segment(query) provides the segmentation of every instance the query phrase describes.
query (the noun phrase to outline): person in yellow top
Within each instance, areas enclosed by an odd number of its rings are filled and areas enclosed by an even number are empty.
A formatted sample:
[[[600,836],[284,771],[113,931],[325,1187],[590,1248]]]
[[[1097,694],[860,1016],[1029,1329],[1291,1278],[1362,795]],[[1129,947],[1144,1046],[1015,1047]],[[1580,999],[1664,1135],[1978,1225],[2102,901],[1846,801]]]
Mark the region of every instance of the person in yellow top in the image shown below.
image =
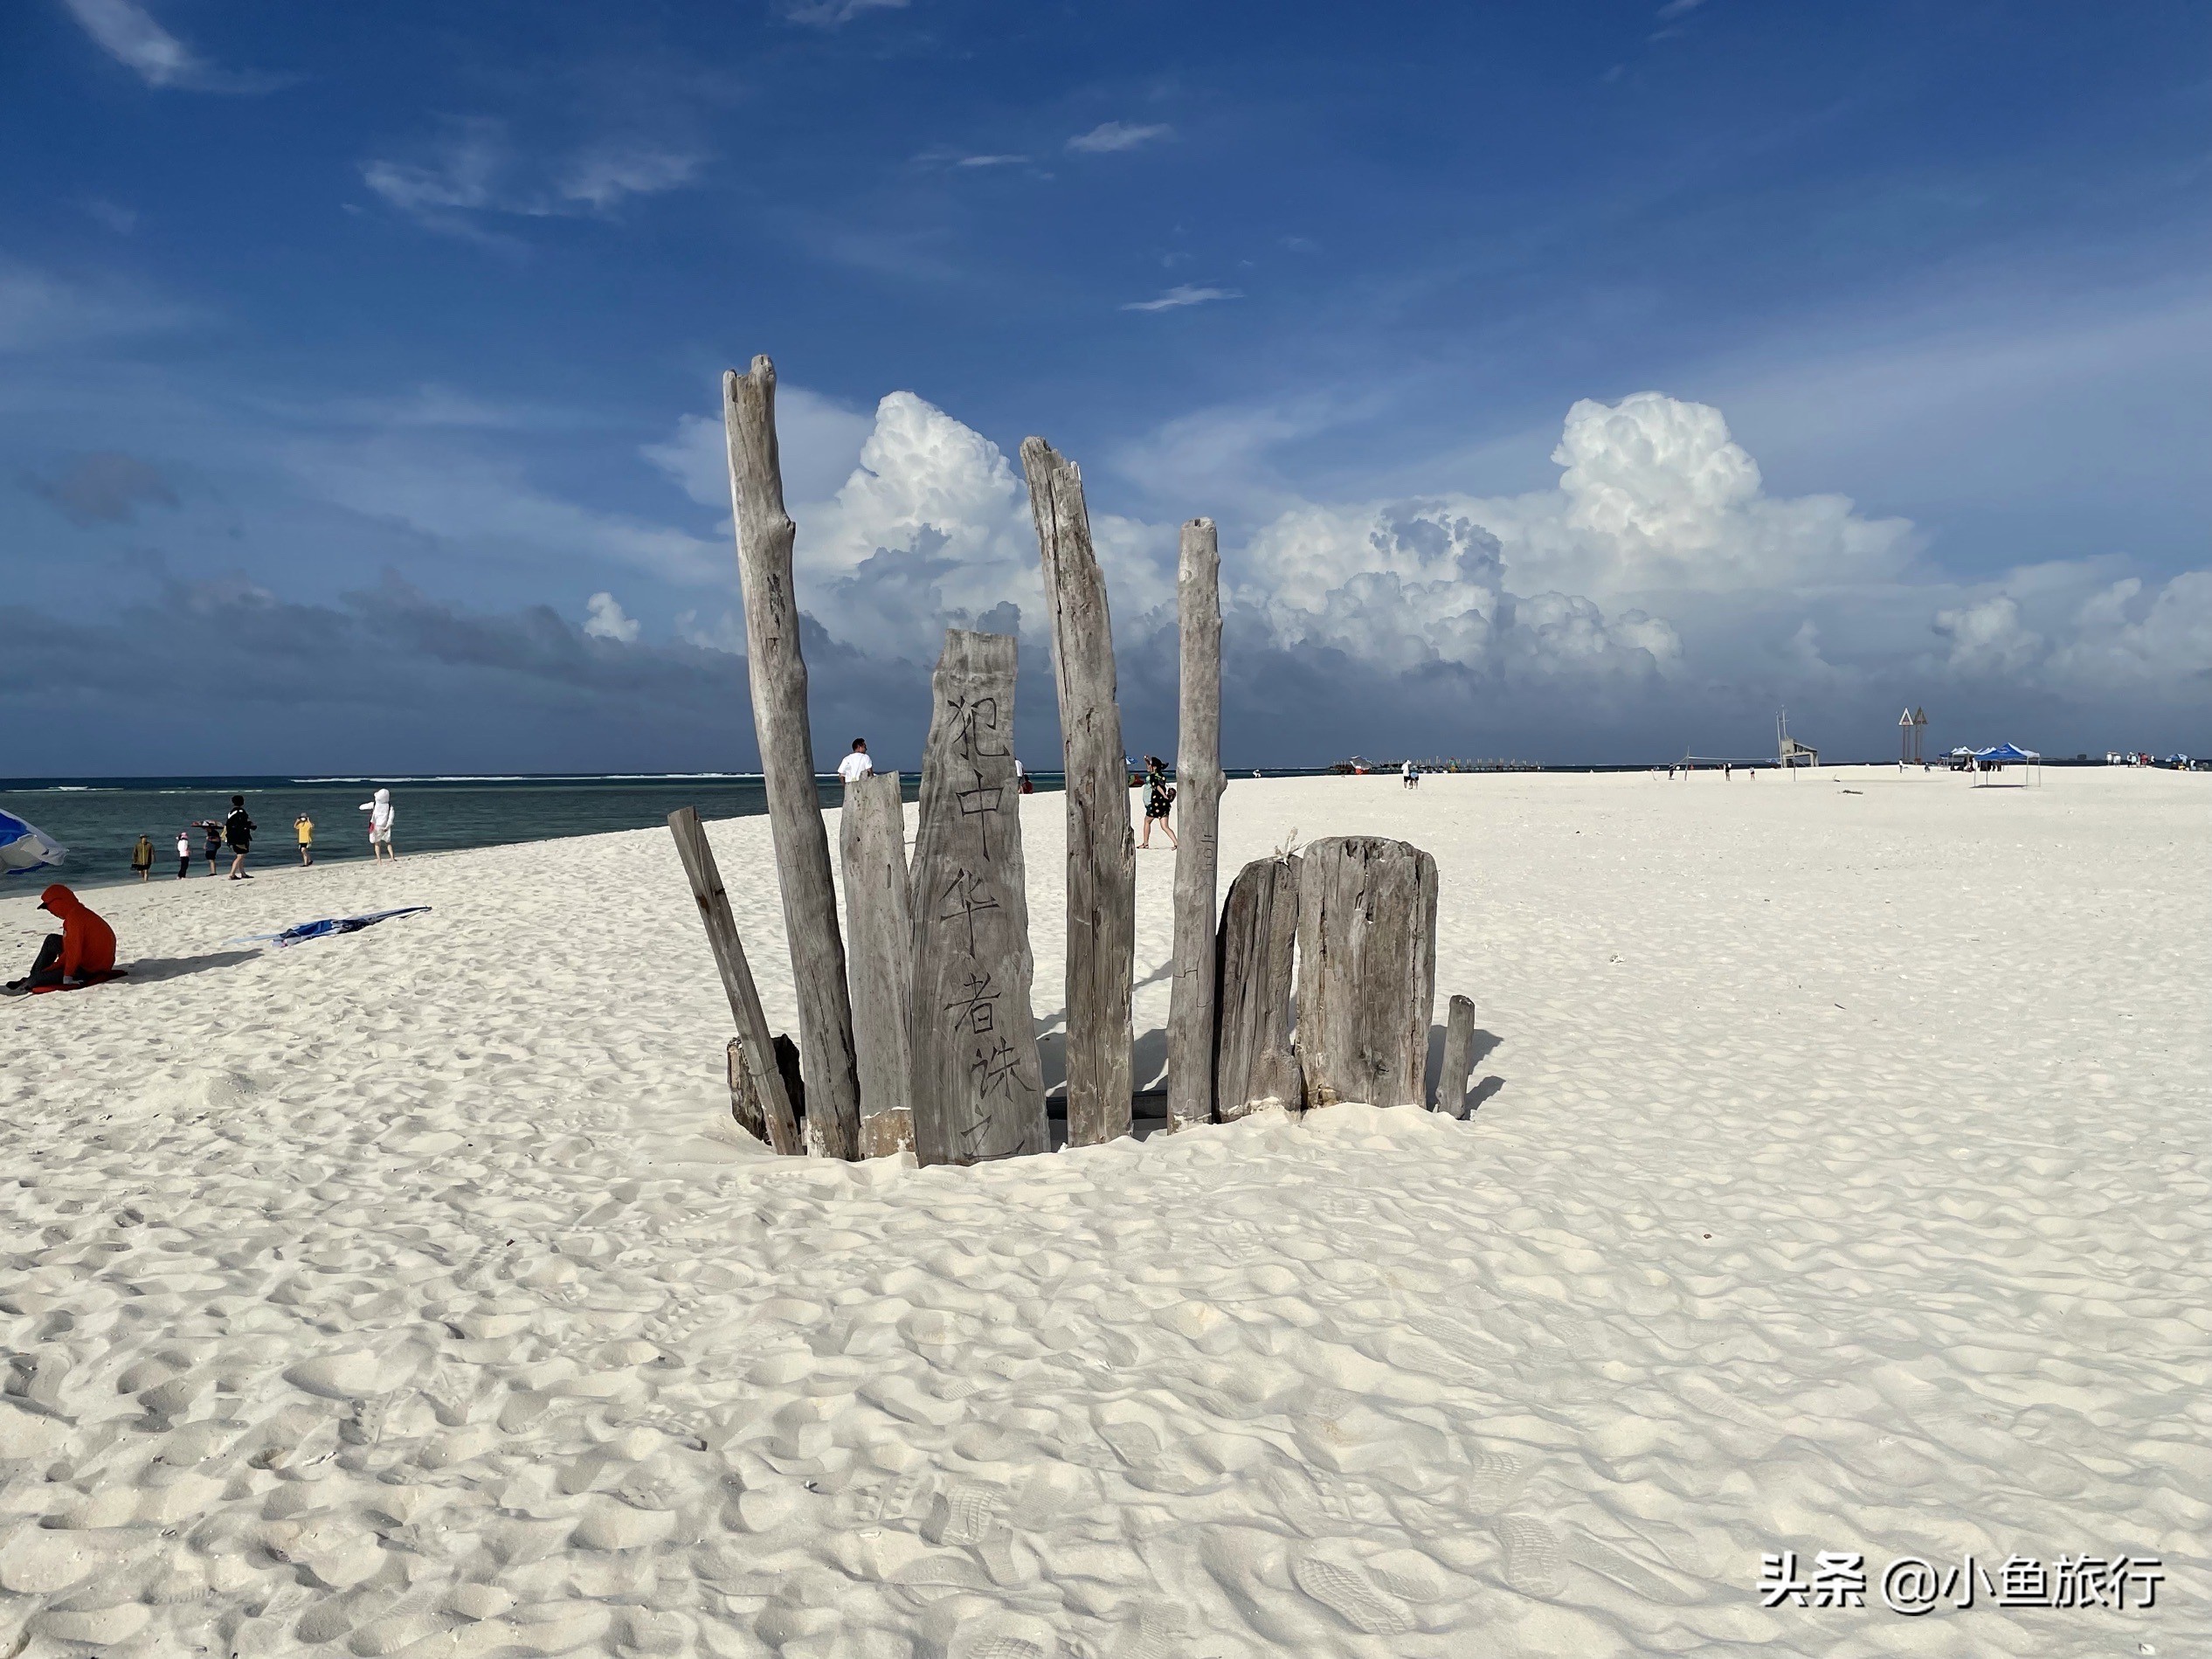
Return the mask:
[[[308,812],[303,812],[295,817],[294,826],[302,866],[311,866],[314,823]]]

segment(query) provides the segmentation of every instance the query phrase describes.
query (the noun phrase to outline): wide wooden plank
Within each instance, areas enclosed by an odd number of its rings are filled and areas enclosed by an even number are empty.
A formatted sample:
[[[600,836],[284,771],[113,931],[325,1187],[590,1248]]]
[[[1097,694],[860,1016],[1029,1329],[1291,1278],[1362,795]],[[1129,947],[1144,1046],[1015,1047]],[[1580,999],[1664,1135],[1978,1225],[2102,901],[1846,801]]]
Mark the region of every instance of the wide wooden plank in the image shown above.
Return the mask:
[[[715,861],[695,809],[687,806],[670,814],[667,819],[743,1045],[743,1060],[751,1071],[768,1142],[778,1153],[796,1155],[804,1151],[795,1114],[774,1064],[772,1039]]]
[[[1381,1106],[1423,1104],[1427,1035],[1433,1007],[1437,878],[1434,857],[1406,842],[1371,837],[1342,837],[1315,842],[1303,854],[1298,905],[1297,1046],[1308,1109],[1352,1100]]]
[[[1219,803],[1224,782],[1220,754],[1220,632],[1218,534],[1212,520],[1199,517],[1182,526],[1179,560],[1179,695],[1176,809],[1179,830],[1173,898],[1173,969],[1168,1033],[1168,1127],[1172,1130],[1213,1120],[1214,1113]]]
[[[950,630],[932,680],[932,717],[924,756],[911,881],[914,948],[911,1031],[913,1144],[920,1163],[964,1164],[1050,1150],[1035,1033],[1024,868],[1012,743],[1017,651],[1014,637]]]
[[[1297,1089],[1284,1095],[1285,1079],[1296,1075],[1291,1052],[1291,1010],[1301,861],[1295,854],[1260,859],[1246,865],[1232,883],[1222,913],[1217,944],[1217,1052],[1214,1088],[1217,1113],[1221,1121],[1233,1121],[1271,1100],[1296,1107],[1303,1103]]]
[[[1466,996],[1455,994],[1449,999],[1446,1033],[1435,1109],[1457,1119],[1468,1116],[1467,1095],[1473,1068],[1476,1033],[1474,1004]]]
[[[843,950],[826,835],[816,781],[792,562],[796,528],[785,509],[774,413],[775,370],[770,359],[761,355],[746,374],[724,375],[725,423],[746,630],[750,694],[798,1011],[799,1043],[808,1091],[810,1138],[824,1154],[847,1159],[861,1157],[859,1088]]]
[[[907,1108],[913,1072],[909,1028],[912,999],[913,932],[900,773],[879,772],[845,785],[840,841],[848,944],[847,961],[866,1157],[884,1137],[871,1126],[876,1117]],[[911,1142],[910,1130],[891,1140]]]
[[[1020,449],[1040,550],[1062,732],[1068,865],[1066,985],[1068,1144],[1096,1144],[1131,1132],[1131,1005],[1135,936],[1135,853],[1106,585],[1093,550],[1080,469],[1033,436]]]

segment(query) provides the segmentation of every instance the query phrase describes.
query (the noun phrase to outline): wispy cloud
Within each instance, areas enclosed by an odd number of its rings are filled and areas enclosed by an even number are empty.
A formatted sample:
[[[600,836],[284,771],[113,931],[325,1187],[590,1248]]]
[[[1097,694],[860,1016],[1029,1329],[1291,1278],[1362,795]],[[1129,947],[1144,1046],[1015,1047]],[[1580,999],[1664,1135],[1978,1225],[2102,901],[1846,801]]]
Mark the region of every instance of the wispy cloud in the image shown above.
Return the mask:
[[[1157,312],[1223,301],[1236,300],[1244,297],[1241,290],[1206,286],[1177,285],[1152,300],[1123,303],[1119,308],[1125,311]]]
[[[388,204],[429,227],[467,235],[484,234],[472,215],[494,214],[538,218],[607,212],[626,198],[662,193],[691,183],[704,162],[697,154],[634,142],[588,146],[547,171],[517,155],[501,123],[486,117],[455,122],[446,138],[421,164],[373,159],[361,165],[363,182]]]
[[[1066,141],[1068,149],[1083,153],[1106,153],[1130,150],[1152,142],[1172,136],[1173,129],[1169,124],[1135,124],[1120,121],[1108,121]]]
[[[953,169],[984,169],[1030,164],[1033,159],[1027,154],[1009,153],[971,153],[946,147],[937,147],[919,153],[912,158],[916,166]]]
[[[834,28],[851,22],[865,13],[874,10],[904,9],[909,0],[812,0],[812,3],[793,4],[786,8],[785,15],[789,21],[814,27]]]
[[[702,166],[702,158],[695,154],[640,147],[588,151],[577,158],[557,185],[563,197],[603,211],[627,196],[652,194],[675,189],[690,182]]]
[[[1667,3],[1661,6],[1656,14],[1658,20],[1668,21],[1687,15],[1704,3],[1704,0],[1667,0]]]
[[[187,309],[127,284],[108,279],[72,280],[0,257],[0,353],[42,350],[169,328],[192,319]]]
[[[288,77],[227,71],[211,64],[160,24],[145,7],[131,0],[63,0],[69,11],[98,45],[152,86],[226,93],[261,93],[287,84]]]

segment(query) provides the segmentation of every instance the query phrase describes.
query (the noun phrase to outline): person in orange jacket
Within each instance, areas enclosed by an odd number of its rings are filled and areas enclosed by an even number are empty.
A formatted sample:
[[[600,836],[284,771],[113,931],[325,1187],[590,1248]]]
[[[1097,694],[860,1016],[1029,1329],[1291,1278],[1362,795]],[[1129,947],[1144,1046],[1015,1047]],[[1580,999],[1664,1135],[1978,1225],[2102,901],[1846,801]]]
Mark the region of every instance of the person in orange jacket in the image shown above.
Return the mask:
[[[28,977],[9,983],[5,990],[17,993],[90,983],[114,976],[116,938],[108,923],[86,906],[69,887],[58,883],[48,886],[42,894],[39,906],[61,922],[62,933],[47,936]]]

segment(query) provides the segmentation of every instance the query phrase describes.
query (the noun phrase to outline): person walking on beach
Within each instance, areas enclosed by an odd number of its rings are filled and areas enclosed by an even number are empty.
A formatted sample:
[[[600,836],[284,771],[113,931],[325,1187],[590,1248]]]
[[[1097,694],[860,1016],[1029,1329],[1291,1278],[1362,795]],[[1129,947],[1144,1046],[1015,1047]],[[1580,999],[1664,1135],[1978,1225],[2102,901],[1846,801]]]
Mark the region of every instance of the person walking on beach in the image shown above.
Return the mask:
[[[211,878],[219,873],[218,863],[223,847],[224,826],[218,819],[202,820],[200,826],[204,836],[204,853]]]
[[[845,785],[848,786],[864,778],[873,775],[874,770],[872,759],[868,754],[866,738],[856,737],[852,742],[850,751],[840,762],[836,771]]]
[[[391,840],[392,828],[396,817],[388,788],[379,787],[370,802],[362,804],[359,810],[370,812],[368,836],[373,860],[378,862],[387,859],[396,862],[397,855]]]
[[[149,836],[142,833],[134,848],[132,859],[132,868],[142,882],[149,881],[155,854],[154,845]]]
[[[1147,756],[1144,782],[1146,795],[1142,847],[1148,848],[1154,823],[1158,822],[1172,849],[1177,846],[1175,834],[1168,821],[1176,791],[1167,782],[1165,760],[1156,756]]]
[[[190,829],[189,826],[179,831],[176,842],[176,849],[179,865],[177,874],[179,879],[186,879],[189,875],[191,860],[191,847]]]
[[[1401,765],[1401,788],[1407,790],[1417,790],[1419,780],[1419,771],[1410,759],[1407,759]]]
[[[294,823],[301,864],[305,867],[312,866],[312,847],[315,826],[310,815],[304,811],[296,816]]]
[[[232,798],[232,810],[223,826],[225,838],[234,854],[229,880],[251,880],[244,868],[250,849],[251,840],[256,826],[246,812],[243,796],[234,795]]]

